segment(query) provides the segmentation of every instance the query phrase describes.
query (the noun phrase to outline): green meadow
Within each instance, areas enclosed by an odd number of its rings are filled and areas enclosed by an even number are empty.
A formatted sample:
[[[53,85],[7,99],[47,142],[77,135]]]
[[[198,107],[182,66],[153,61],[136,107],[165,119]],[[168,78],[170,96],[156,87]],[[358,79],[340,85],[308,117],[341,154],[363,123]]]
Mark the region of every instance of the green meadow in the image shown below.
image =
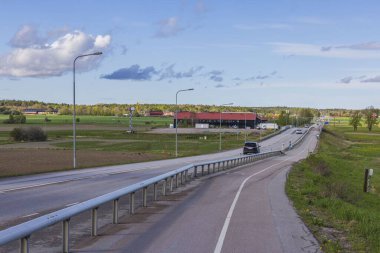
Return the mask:
[[[305,160],[297,164],[290,173],[286,188],[288,195],[293,202],[300,215],[321,243],[324,252],[359,252],[380,253],[380,130],[376,126],[371,133],[366,128],[362,127],[356,132],[347,124],[327,126],[321,136],[321,140],[318,152],[310,156]],[[369,193],[363,193],[364,175],[365,168],[371,168],[375,171],[371,181],[371,189]]]
[[[51,114],[47,115],[26,115],[26,125],[53,125],[72,124],[74,118],[70,115],[58,115]],[[97,116],[81,115],[77,115],[78,120],[78,124],[99,124],[103,125],[124,126],[129,126],[129,117],[105,116]],[[164,127],[168,127],[170,123],[173,123],[173,117],[133,117],[133,125],[136,126]],[[8,125],[2,122],[10,117],[7,115],[0,115],[0,125]],[[49,120],[45,120],[46,117]]]
[[[128,133],[129,123],[129,118],[125,117],[99,116],[77,116],[80,120],[77,125],[77,140],[76,144],[78,155],[78,168],[94,167],[117,164],[122,164],[164,159],[175,158],[175,135],[171,133],[151,133],[148,131],[157,128],[168,128],[173,121],[173,117],[133,117],[134,133]],[[27,115],[26,124],[4,124],[3,120],[7,119],[7,115],[0,115],[0,161],[0,177],[30,174],[71,169],[72,163],[72,117],[63,115]],[[219,132],[213,132],[178,134],[178,157],[188,156],[219,152]],[[10,133],[15,127],[29,127],[31,126],[39,126],[48,134],[48,140],[44,142],[17,142],[12,140]],[[222,150],[226,150],[243,147],[245,137],[244,130],[234,132],[222,133]],[[256,140],[260,139],[260,133],[256,131],[247,133],[247,140]],[[261,132],[261,138],[273,132],[269,130]]]

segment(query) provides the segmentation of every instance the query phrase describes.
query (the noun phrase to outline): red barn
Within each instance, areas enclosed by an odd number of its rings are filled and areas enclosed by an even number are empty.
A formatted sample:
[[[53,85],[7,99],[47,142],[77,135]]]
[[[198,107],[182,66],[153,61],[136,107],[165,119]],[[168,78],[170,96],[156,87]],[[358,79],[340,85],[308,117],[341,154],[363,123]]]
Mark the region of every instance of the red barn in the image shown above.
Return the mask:
[[[261,123],[261,120],[256,113],[248,112],[202,112],[198,113],[188,112],[178,112],[177,117],[179,124],[184,124],[193,126],[197,123],[206,123],[210,125],[210,127],[219,127],[220,124],[225,127],[229,127],[244,128],[246,127],[255,128],[257,124]],[[175,125],[175,116],[174,118],[174,127]]]

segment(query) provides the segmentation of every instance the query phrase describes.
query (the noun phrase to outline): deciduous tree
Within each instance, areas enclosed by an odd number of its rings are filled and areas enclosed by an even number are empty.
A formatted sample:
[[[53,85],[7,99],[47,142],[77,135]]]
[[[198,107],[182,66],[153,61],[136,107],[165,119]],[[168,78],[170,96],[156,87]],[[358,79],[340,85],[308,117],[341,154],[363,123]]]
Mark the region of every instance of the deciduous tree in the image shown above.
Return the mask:
[[[352,113],[350,119],[349,123],[352,127],[353,125],[354,131],[357,131],[358,126],[359,126],[363,125],[361,124],[362,114],[358,111],[356,111]]]

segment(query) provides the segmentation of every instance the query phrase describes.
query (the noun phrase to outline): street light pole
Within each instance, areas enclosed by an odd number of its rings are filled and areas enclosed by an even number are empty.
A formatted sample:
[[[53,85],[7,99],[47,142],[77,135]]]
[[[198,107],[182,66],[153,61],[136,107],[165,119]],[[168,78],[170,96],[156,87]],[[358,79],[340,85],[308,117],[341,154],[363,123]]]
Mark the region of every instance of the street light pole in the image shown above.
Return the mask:
[[[244,131],[245,135],[245,143],[247,140],[247,130],[246,117],[246,113],[244,113],[245,117],[245,133]]]
[[[82,57],[91,56],[101,55],[103,53],[101,52],[95,52],[95,53],[80,55],[75,58],[73,62],[73,167],[75,170],[76,166],[76,99],[75,80],[75,76],[76,72],[75,65],[77,60]]]
[[[195,89],[193,88],[188,89],[178,90],[176,93],[176,104],[175,121],[176,136],[175,143],[175,156],[178,157],[178,130],[177,132],[178,124],[178,116],[177,118],[178,111],[178,107],[177,107],[178,105],[177,100],[178,102],[177,96],[178,98],[178,93],[187,91],[191,91]]]
[[[219,150],[220,152],[222,148],[221,145],[221,129],[222,123],[221,125],[222,119],[222,112],[220,109],[220,120],[219,135]],[[233,103],[229,103],[225,104],[221,104],[220,107],[222,106],[233,105]]]

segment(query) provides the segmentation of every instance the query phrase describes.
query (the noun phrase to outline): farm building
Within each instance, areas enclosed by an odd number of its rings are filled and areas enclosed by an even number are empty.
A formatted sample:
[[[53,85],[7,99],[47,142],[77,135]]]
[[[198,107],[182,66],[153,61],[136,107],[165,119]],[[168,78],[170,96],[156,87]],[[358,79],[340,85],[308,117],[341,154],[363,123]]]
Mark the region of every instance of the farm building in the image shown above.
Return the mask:
[[[23,110],[23,114],[31,115],[44,114],[57,114],[58,112],[58,110],[52,109],[47,110],[45,109],[38,109],[28,108]]]
[[[177,118],[180,126],[181,125],[195,126],[195,124],[209,124],[210,127],[219,127],[221,121],[222,127],[228,127],[245,128],[245,126],[252,128],[255,128],[258,124],[262,122],[261,118],[255,113],[249,112],[221,112],[223,113],[215,112],[202,112],[198,113],[188,112],[178,112]],[[175,116],[174,118],[174,127],[175,125]]]
[[[164,116],[164,112],[162,111],[149,111],[145,113],[144,116],[155,116],[157,117]]]

